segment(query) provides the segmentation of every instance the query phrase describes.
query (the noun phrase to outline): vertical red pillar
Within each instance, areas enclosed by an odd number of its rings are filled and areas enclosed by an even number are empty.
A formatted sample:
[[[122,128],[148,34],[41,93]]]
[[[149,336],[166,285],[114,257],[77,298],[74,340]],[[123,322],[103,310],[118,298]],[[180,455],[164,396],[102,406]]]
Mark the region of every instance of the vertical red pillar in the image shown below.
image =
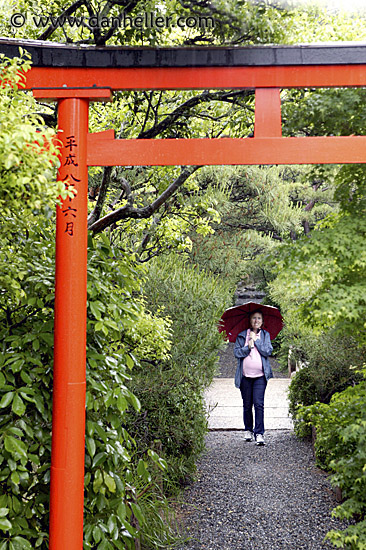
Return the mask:
[[[279,88],[257,88],[255,91],[255,122],[254,137],[262,138],[263,137],[282,137],[281,107],[280,90]]]
[[[82,550],[83,542],[84,457],[85,453],[86,331],[87,222],[87,184],[88,178],[86,154],[88,126],[88,99],[69,98],[59,100],[59,136],[63,143],[61,161],[58,179],[64,181],[69,188],[74,187],[76,192],[73,198],[67,198],[57,210],[56,241],[56,287],[55,310],[54,377],[51,473],[50,516],[50,550]]]

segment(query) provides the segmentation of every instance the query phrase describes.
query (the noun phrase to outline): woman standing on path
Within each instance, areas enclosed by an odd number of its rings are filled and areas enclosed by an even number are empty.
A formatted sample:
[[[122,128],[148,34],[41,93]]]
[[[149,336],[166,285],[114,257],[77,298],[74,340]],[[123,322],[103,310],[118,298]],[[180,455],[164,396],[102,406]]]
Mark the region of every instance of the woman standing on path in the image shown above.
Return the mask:
[[[258,310],[251,313],[250,318],[250,327],[239,334],[236,340],[234,350],[234,354],[238,361],[235,377],[235,386],[240,389],[243,401],[244,437],[245,441],[252,441],[253,436],[257,445],[264,445],[264,395],[268,380],[274,376],[268,358],[271,354],[273,350],[269,333],[262,328],[264,323],[262,311]],[[253,405],[255,413],[255,422],[253,430]]]

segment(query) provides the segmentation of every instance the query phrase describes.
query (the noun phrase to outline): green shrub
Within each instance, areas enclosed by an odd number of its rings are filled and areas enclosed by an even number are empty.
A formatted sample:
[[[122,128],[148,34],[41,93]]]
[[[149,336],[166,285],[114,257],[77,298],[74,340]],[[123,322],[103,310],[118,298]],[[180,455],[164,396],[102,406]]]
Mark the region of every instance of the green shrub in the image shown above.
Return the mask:
[[[152,311],[170,318],[172,332],[171,337],[172,345],[169,359],[157,359],[152,356],[141,359],[141,365],[134,370],[134,375],[129,387],[138,397],[142,405],[143,414],[135,418],[131,418],[130,430],[141,448],[148,447],[158,441],[164,457],[169,465],[169,490],[174,491],[176,486],[190,478],[195,470],[196,460],[204,448],[204,437],[207,431],[206,408],[203,391],[211,382],[216,372],[218,359],[218,350],[223,346],[223,339],[217,329],[217,323],[227,305],[231,303],[231,293],[228,285],[209,274],[194,268],[175,255],[167,257],[159,258],[150,263],[148,275],[144,288],[147,302]]]
[[[342,338],[329,331],[319,336],[308,332],[306,337],[297,339],[293,352],[293,358],[306,362],[307,366],[304,367],[293,376],[289,388],[289,410],[294,419],[296,429],[299,435],[303,435],[301,422],[297,416],[298,407],[311,405],[316,402],[329,403],[332,395],[343,390],[360,380],[360,374],[349,367],[352,365],[361,366],[363,353],[357,346],[356,342],[350,337]]]
[[[133,302],[131,293],[139,287],[139,273],[128,258],[115,258],[106,237],[89,242],[88,293],[87,407],[85,490],[85,531],[84,548],[96,549],[103,543],[103,548],[135,548],[134,542],[148,526],[144,519],[144,511],[139,502],[140,495],[151,495],[154,491],[149,468],[155,463],[165,467],[156,454],[145,447],[141,452],[126,429],[128,409],[140,410],[139,401],[126,386],[134,363],[123,336],[131,323],[141,312]],[[17,281],[23,297],[17,301],[10,299],[9,292],[2,294],[1,304],[7,303],[7,315],[1,318],[0,335],[3,345],[0,366],[0,484],[1,489],[0,506],[3,515],[0,519],[0,527],[5,533],[1,550],[9,550],[22,544],[22,548],[47,548],[50,459],[51,443],[53,336],[53,276],[54,232],[50,223],[40,225],[27,233],[28,248],[14,246],[13,253],[19,255],[18,261],[23,274]],[[137,530],[136,517],[140,522]]]
[[[365,519],[366,505],[366,379],[358,384],[334,395],[329,404],[317,403],[300,409],[298,413],[304,423],[315,427],[317,436],[315,444],[316,458],[319,466],[334,473],[331,478],[332,484],[342,490],[343,502],[333,510],[333,515],[342,519],[351,520],[351,524],[344,530],[334,530],[329,532],[327,536],[336,547],[352,550],[363,550],[366,546],[366,523]]]

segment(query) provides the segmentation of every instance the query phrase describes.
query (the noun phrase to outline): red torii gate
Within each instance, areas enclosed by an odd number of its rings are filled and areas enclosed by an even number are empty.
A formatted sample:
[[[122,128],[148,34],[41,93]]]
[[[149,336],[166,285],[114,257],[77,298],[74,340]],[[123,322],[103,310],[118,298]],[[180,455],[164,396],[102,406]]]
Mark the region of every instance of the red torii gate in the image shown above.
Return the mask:
[[[58,101],[59,135],[63,145],[58,180],[73,182],[78,194],[71,200],[67,199],[57,211],[54,371],[50,513],[50,550],[81,550],[83,545],[83,514],[85,426],[86,300],[87,246],[87,202],[88,166],[127,165],[320,164],[366,163],[366,136],[328,137],[282,137],[280,90],[284,88],[347,87],[366,87],[366,46],[355,43],[318,46],[263,46],[240,48],[94,48],[4,39],[0,39],[0,51],[9,57],[17,56],[19,46],[32,53],[33,67],[27,75],[26,90],[32,90],[35,98]],[[88,133],[88,106],[90,101],[109,101],[116,90],[193,89],[229,89],[255,89],[255,123],[254,138],[123,140],[114,140],[114,130],[93,134]]]

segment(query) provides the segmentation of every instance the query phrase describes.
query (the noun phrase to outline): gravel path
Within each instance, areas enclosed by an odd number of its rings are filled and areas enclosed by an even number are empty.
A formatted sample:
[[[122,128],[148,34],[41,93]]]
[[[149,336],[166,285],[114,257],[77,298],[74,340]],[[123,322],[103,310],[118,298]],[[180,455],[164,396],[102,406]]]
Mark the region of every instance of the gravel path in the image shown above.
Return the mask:
[[[206,441],[207,449],[197,466],[197,480],[183,492],[183,502],[177,509],[178,520],[184,527],[188,540],[185,546],[180,546],[178,550],[322,550],[335,548],[323,539],[330,529],[342,527],[342,523],[331,517],[331,511],[337,503],[327,475],[316,467],[310,442],[298,440],[291,430],[269,430],[265,433],[266,447],[258,447],[253,443],[243,441],[243,431],[213,431],[208,433]],[[220,355],[220,368],[217,377],[233,378],[236,366],[233,351],[234,344],[230,344]],[[287,377],[287,373],[280,372],[277,362],[272,358],[272,367],[275,378]]]
[[[207,450],[198,464],[198,480],[186,489],[183,496],[184,502],[179,508],[178,514],[190,539],[180,550],[318,550],[333,548],[328,542],[323,542],[325,534],[332,528],[341,527],[340,523],[330,516],[331,509],[337,504],[327,476],[315,466],[310,443],[296,439],[292,431],[283,430],[266,432],[266,447],[258,447],[253,443],[244,442],[242,432],[210,432],[207,436]]]

